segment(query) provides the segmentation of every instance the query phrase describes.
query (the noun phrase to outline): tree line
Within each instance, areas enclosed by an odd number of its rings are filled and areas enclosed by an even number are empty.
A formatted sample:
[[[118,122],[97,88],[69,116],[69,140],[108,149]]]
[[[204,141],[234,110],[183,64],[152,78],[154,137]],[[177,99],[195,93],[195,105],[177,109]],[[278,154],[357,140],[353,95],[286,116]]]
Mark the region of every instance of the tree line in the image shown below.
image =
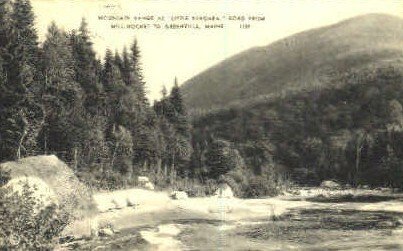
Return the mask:
[[[331,87],[266,98],[260,97],[253,101],[208,112],[194,118],[193,127],[193,136],[197,146],[201,146],[206,142],[213,142],[217,139],[225,140],[238,150],[249,170],[257,177],[264,177],[264,173],[276,174],[303,185],[318,185],[322,180],[330,179],[354,186],[364,185],[373,186],[386,186],[396,188],[403,188],[403,149],[401,145],[403,138],[403,93],[402,88],[403,74],[400,68],[393,65],[381,66],[378,65],[339,74],[332,80],[336,83]],[[195,169],[201,169],[209,163],[205,156],[206,147],[194,148],[202,161],[196,162]]]
[[[7,1],[0,2],[0,161],[15,160],[23,157],[41,154],[55,154],[71,165],[82,179],[95,184],[107,186],[115,186],[133,181],[135,176],[145,172],[163,173],[164,178],[174,176],[179,172],[183,173],[191,152],[190,145],[190,126],[177,82],[169,95],[166,90],[162,100],[157,102],[152,107],[146,96],[146,86],[142,72],[140,49],[136,40],[132,42],[129,49],[113,52],[107,49],[103,60],[98,59],[94,49],[87,23],[83,18],[79,29],[66,32],[58,27],[55,22],[50,24],[44,42],[39,44],[34,24],[34,15],[30,1],[24,0]]]

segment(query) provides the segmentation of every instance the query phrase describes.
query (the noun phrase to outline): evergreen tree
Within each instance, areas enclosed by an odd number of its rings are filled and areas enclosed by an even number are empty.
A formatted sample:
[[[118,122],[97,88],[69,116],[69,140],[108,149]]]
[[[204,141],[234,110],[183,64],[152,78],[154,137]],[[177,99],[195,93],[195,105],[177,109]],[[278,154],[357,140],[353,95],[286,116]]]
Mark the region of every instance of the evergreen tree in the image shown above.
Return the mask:
[[[154,106],[154,110],[158,117],[162,117],[163,121],[162,125],[169,124],[168,128],[172,128],[172,130],[167,130],[161,129],[164,133],[168,133],[167,137],[165,141],[168,145],[168,151],[165,153],[169,156],[167,162],[170,162],[171,169],[174,169],[181,175],[189,176],[191,172],[188,167],[192,152],[192,147],[190,143],[190,124],[188,120],[181,93],[176,78],[174,86],[172,89],[170,96],[166,97],[166,90],[163,89],[163,97],[161,101],[155,102]]]
[[[237,150],[232,147],[229,142],[222,140],[214,140],[210,145],[206,152],[206,165],[208,169],[207,174],[210,178],[217,179],[221,176],[227,174],[229,171],[242,166],[239,166],[244,164],[241,157]]]
[[[4,62],[4,71],[7,77],[6,83],[4,86],[4,92],[7,93],[7,97],[4,101],[1,114],[2,118],[2,146],[4,159],[13,159],[28,155],[36,154],[38,149],[36,145],[38,134],[43,124],[43,112],[41,104],[37,94],[39,89],[37,65],[36,65],[38,56],[37,37],[34,27],[34,17],[30,1],[17,0],[12,3],[12,11],[10,14],[8,1],[2,3],[0,7],[2,27],[0,30],[3,34],[1,41],[1,52]]]
[[[21,47],[24,52],[24,59],[29,66],[34,66],[38,58],[38,39],[36,31],[34,25],[34,15],[31,4],[29,0],[15,0],[13,3],[13,12],[12,16],[13,24],[16,34],[14,42],[18,43]]]
[[[130,85],[132,80],[131,79],[131,75],[133,70],[131,67],[130,57],[126,46],[124,46],[122,54],[122,63],[121,72],[124,82],[128,85]]]
[[[46,118],[46,122],[42,132],[41,142],[44,150],[57,151],[60,157],[71,159],[73,154],[72,150],[78,147],[81,139],[77,138],[77,131],[82,129],[74,127],[78,121],[83,119],[76,116],[82,116],[83,109],[82,104],[82,100],[83,92],[79,84],[75,82],[74,61],[72,54],[72,48],[70,47],[68,37],[66,33],[58,28],[54,22],[49,26],[47,36],[43,45],[42,60],[43,90],[41,95],[43,99]]]
[[[113,143],[112,150],[111,165],[116,171],[121,173],[122,175],[130,177],[132,173],[132,159],[133,143],[130,132],[122,126],[113,126],[112,133],[112,145]]]
[[[114,63],[118,68],[120,71],[122,76],[123,65],[123,62],[121,57],[118,51],[116,49],[114,57]],[[123,76],[122,77],[123,79]]]
[[[0,1],[0,52],[2,55],[6,52],[6,48],[9,44],[10,36],[10,32],[12,31],[11,26],[12,26],[11,17],[11,13],[10,8],[11,10],[11,4],[9,0],[2,0],[4,1]]]
[[[146,97],[145,84],[141,66],[140,59],[140,50],[138,46],[137,40],[135,39],[131,47],[131,63],[132,75],[131,84],[134,85],[138,98],[142,105],[146,106],[150,105],[148,104],[148,100]]]
[[[177,78],[175,78],[174,86],[173,87],[170,94],[169,101],[171,105],[171,110],[167,110],[172,114],[169,114],[170,120],[171,118],[171,123],[173,123],[179,135],[183,137],[188,141],[190,136],[189,132],[190,128],[190,124],[187,117],[187,114],[183,100],[183,98],[179,87],[178,84]]]
[[[174,85],[171,91],[170,97],[170,101],[174,108],[176,113],[180,115],[186,115],[185,106],[184,108],[183,98],[180,89],[178,85],[178,81],[176,77],[175,77],[174,81]]]
[[[71,37],[73,49],[73,54],[75,61],[75,70],[76,80],[81,86],[84,89],[86,97],[85,98],[85,106],[87,110],[93,114],[100,113],[98,105],[100,102],[99,97],[102,97],[102,88],[98,80],[97,72],[98,68],[98,64],[96,59],[94,50],[93,50],[87,23],[83,17],[78,34],[73,33]]]

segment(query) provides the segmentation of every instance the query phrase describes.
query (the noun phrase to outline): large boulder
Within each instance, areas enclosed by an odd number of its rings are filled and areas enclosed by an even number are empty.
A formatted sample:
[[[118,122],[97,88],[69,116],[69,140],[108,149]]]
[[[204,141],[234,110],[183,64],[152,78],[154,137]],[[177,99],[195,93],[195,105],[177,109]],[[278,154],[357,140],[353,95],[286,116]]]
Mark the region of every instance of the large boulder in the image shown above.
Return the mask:
[[[98,230],[98,235],[102,237],[109,237],[114,235],[114,233],[113,229],[109,228],[102,228]]]
[[[138,183],[140,187],[145,188],[150,190],[154,190],[154,186],[152,182],[150,181],[148,177],[144,176],[138,176]]]
[[[323,181],[320,185],[320,187],[324,188],[333,189],[337,189],[341,187],[340,184],[337,183],[337,182],[330,180],[327,180]]]
[[[10,170],[11,179],[8,186],[12,186],[18,190],[22,182],[26,181],[27,183],[37,187],[38,192],[36,194],[53,201],[58,204],[63,206],[68,211],[78,216],[90,212],[93,207],[91,195],[87,187],[78,180],[72,169],[68,167],[65,163],[53,155],[44,155],[42,156],[37,156],[24,158],[16,161],[7,162],[0,164],[1,168],[6,170]]]
[[[233,198],[234,196],[234,194],[231,187],[228,184],[224,183],[222,185],[221,183],[215,193],[215,197],[216,196],[220,198]]]
[[[188,197],[187,193],[183,191],[173,191],[170,196],[172,199],[179,200],[187,199]]]
[[[145,176],[138,176],[138,181],[139,183],[143,183],[150,182],[149,178]]]
[[[12,178],[4,187],[10,189],[14,192],[16,192],[22,195],[25,185],[28,185],[31,189],[32,195],[35,200],[43,203],[43,208],[53,203],[58,205],[58,199],[52,188],[51,188],[41,179],[37,177],[29,176],[24,177],[20,177]]]

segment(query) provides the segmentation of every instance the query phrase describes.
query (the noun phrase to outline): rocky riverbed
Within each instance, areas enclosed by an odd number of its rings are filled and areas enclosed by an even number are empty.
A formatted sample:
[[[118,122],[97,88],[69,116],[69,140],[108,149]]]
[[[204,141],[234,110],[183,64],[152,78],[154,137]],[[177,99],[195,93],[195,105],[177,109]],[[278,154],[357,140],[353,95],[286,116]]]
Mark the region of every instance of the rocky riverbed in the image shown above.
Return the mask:
[[[92,237],[63,245],[63,249],[100,250],[399,250],[403,249],[403,195],[371,190],[331,191],[312,188],[272,198],[254,199],[220,198],[216,197],[200,198],[192,198],[181,200],[170,200],[168,194],[149,191],[143,191],[148,195],[135,206],[112,210],[100,213],[93,219],[100,226],[112,226],[114,233],[108,236]],[[139,196],[143,190],[136,190]],[[127,193],[134,193],[128,189]],[[155,193],[155,200],[151,197]]]

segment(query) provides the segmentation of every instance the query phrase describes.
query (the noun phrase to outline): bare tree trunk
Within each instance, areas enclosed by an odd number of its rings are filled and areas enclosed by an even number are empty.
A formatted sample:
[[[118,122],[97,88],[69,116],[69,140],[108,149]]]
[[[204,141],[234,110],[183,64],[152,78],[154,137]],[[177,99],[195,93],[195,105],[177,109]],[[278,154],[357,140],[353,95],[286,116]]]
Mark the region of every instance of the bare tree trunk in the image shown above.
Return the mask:
[[[174,180],[174,179],[173,175],[174,177],[175,167],[175,154],[173,154],[172,157],[171,171],[170,176],[170,183],[173,184]]]
[[[26,118],[24,116],[22,111],[21,110],[23,125],[23,131],[20,139],[18,143],[17,154],[17,159],[20,159],[21,157],[21,151],[23,147],[23,143],[28,133],[28,129],[27,131],[28,126],[28,122]]]
[[[47,155],[47,134],[45,131],[44,140],[44,154]]]
[[[78,151],[76,147],[74,149],[74,171],[77,171],[78,167]]]
[[[157,174],[160,175],[161,171],[162,161],[159,157],[157,161],[157,167],[156,165],[157,170]]]
[[[361,150],[362,148],[357,146],[356,153],[355,169],[354,176],[354,182],[353,180],[355,187],[357,184],[357,178],[359,170],[359,167],[361,155]]]
[[[114,163],[116,156],[117,150],[119,146],[119,142],[118,141],[115,145],[114,151],[112,157],[111,164],[111,168],[113,168]]]
[[[23,142],[27,134],[27,130],[25,128],[24,131],[19,141],[17,151],[17,159],[20,159],[21,157],[21,150],[23,147]]]

